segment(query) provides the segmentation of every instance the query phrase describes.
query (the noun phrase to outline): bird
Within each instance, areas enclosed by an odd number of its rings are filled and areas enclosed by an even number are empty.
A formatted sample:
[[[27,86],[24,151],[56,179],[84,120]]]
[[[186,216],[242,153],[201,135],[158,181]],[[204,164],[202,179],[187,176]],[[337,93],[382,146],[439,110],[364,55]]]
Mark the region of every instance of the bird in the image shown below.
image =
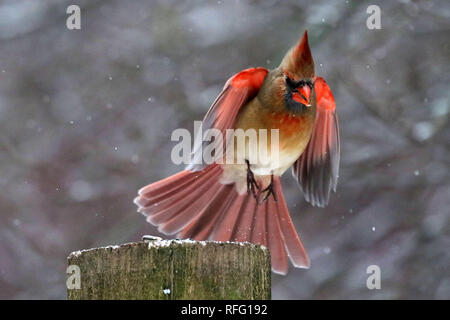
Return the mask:
[[[281,185],[281,175],[290,169],[307,202],[314,206],[323,207],[328,205],[331,191],[336,192],[339,173],[340,149],[339,126],[334,97],[328,85],[322,77],[316,76],[313,59],[308,40],[308,34],[306,30],[299,41],[287,51],[279,66],[272,70],[260,67],[249,68],[230,77],[206,114],[202,122],[203,129],[215,129],[225,134],[227,130],[255,130],[259,138],[261,130],[267,130],[270,137],[277,136],[275,152],[269,152],[258,160],[249,162],[253,148],[264,142],[247,139],[241,148],[225,143],[225,152],[216,154],[213,163],[200,163],[194,160],[183,171],[141,188],[134,202],[148,222],[156,226],[161,233],[168,235],[177,234],[177,238],[199,240],[247,242],[264,246],[270,250],[272,272],[283,275],[288,273],[289,259],[295,268],[310,268],[310,259],[291,218]],[[201,156],[202,148],[193,146],[192,159]],[[223,161],[224,155],[232,152],[232,161]],[[267,138],[264,143],[271,144]]]

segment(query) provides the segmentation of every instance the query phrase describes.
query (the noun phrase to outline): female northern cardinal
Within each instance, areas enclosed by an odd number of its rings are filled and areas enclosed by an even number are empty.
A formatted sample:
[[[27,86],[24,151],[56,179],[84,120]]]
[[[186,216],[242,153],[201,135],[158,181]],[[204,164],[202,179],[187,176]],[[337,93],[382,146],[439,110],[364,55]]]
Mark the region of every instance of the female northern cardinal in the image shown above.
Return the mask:
[[[203,120],[203,129],[214,128],[223,132],[227,129],[278,129],[279,147],[278,161],[268,158],[269,164],[249,163],[248,159],[249,141],[243,150],[236,150],[236,156],[245,163],[214,163],[210,165],[191,165],[184,171],[142,188],[134,202],[139,206],[138,211],[147,216],[147,221],[159,227],[158,231],[168,234],[178,233],[178,237],[205,240],[250,242],[268,247],[271,253],[272,271],[286,275],[288,268],[288,256],[295,267],[310,268],[309,258],[291,220],[283,194],[280,177],[292,165],[292,172],[304,194],[306,200],[316,206],[323,207],[328,204],[331,189],[336,190],[338,176],[340,153],[338,123],[334,99],[328,86],[322,78],[316,77],[306,31],[299,43],[288,51],[278,68],[270,71],[263,68],[253,68],[242,71],[229,79]]]

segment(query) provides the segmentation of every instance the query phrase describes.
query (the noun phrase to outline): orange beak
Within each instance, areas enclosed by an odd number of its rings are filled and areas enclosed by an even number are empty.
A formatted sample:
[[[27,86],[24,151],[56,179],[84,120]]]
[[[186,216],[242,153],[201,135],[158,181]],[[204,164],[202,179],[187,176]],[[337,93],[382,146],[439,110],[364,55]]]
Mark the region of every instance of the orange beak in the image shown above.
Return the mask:
[[[305,85],[301,87],[298,87],[297,91],[292,93],[292,99],[308,107],[310,107],[311,106],[310,101],[311,90],[309,86],[307,85]]]

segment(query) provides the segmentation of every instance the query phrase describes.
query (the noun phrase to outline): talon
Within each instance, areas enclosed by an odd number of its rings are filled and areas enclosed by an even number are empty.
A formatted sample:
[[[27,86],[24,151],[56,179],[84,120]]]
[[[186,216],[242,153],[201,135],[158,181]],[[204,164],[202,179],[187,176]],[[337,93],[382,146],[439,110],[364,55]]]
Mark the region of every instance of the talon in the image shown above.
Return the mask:
[[[253,173],[250,168],[250,165],[248,160],[246,160],[247,166],[247,194],[251,194],[249,193],[251,192],[253,196],[257,201],[258,196],[257,195],[256,189],[260,189],[259,185],[258,185]]]
[[[261,191],[262,193],[267,192],[264,198],[263,197],[263,202],[267,200],[270,196],[271,194],[273,197],[275,202],[277,202],[277,198],[275,192],[274,193],[273,180],[273,175],[271,175],[271,181],[269,185],[264,189]]]

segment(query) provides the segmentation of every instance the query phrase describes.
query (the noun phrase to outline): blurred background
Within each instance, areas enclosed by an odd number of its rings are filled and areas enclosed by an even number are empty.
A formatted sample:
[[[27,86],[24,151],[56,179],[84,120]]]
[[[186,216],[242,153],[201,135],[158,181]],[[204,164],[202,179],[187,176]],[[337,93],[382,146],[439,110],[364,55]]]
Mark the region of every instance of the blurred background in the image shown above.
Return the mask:
[[[254,66],[276,67],[285,53],[307,29],[318,75],[325,78],[334,92],[341,125],[341,173],[337,192],[325,210],[308,205],[288,172],[283,179],[289,208],[312,261],[311,270],[290,269],[288,276],[273,275],[273,299],[450,299],[450,133],[448,121],[450,108],[450,5],[447,0],[425,1],[303,1],[251,0],[193,1],[158,0],[146,1],[93,0],[77,1],[53,0],[28,1],[2,0],[0,8],[0,299],[65,299],[66,256],[75,250],[139,240],[143,234],[159,234],[137,211],[132,201],[140,187],[181,170],[169,160],[172,146],[170,135],[175,128],[193,129],[193,120],[200,120],[229,77],[242,69]],[[81,30],[68,30],[66,9],[71,3],[81,6]],[[367,7],[377,3],[381,9],[381,31],[366,28]],[[381,290],[368,290],[366,268],[373,263],[381,268]]]

